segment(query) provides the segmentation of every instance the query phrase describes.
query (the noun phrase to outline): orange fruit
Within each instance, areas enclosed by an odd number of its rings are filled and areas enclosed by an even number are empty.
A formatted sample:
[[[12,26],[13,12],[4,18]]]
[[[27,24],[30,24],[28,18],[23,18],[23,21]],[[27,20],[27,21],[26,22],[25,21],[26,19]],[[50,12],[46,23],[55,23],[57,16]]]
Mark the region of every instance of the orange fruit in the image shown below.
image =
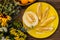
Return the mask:
[[[22,5],[23,4],[27,4],[28,2],[28,0],[21,0]]]
[[[31,3],[32,3],[36,0],[27,0]]]

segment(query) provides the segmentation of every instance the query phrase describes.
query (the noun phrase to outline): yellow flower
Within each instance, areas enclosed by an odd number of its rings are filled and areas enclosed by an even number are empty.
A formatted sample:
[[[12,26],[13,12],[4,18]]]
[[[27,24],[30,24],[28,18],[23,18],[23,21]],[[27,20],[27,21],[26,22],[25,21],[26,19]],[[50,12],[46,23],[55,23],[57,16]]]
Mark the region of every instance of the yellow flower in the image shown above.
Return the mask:
[[[7,27],[7,22],[6,24],[7,20],[8,19],[3,18],[1,24],[1,26],[5,27],[6,25]]]
[[[20,38],[18,37],[13,38],[16,40],[26,40],[22,37]]]
[[[11,20],[11,17],[7,15],[7,20]]]
[[[12,28],[10,29],[10,33],[14,35],[15,36],[19,36],[17,32],[16,34],[16,29]]]
[[[11,34],[15,34],[16,33],[15,30],[17,29],[11,28],[10,31]]]
[[[16,36],[20,36],[15,32],[14,35]]]
[[[16,40],[20,40],[20,38],[18,37],[13,38]]]
[[[17,30],[13,28],[10,29],[10,34],[14,35],[16,37],[13,39],[18,40],[24,40],[26,37],[26,35],[22,32],[19,30]],[[16,33],[16,31],[17,31],[17,32]],[[20,37],[22,38],[19,38]]]
[[[9,37],[7,35],[6,40],[9,40]]]
[[[17,30],[19,33],[19,35],[24,36],[24,33],[19,30]]]
[[[20,40],[25,40],[25,39],[21,37]]]
[[[0,22],[2,27],[8,26],[7,22],[11,20],[11,17],[7,15],[3,14],[0,14]]]

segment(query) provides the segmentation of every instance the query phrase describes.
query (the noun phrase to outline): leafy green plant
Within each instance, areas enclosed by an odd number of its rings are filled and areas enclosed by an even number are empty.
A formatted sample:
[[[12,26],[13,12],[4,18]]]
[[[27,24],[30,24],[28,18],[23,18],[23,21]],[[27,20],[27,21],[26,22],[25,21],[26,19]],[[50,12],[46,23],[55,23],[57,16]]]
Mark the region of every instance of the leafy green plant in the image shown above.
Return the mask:
[[[13,0],[10,1],[12,1],[12,2],[8,1],[10,0],[4,0],[3,2],[5,3],[1,4],[0,5],[0,13],[2,13],[6,15],[10,15],[14,14],[14,15],[19,13],[20,11],[20,9],[21,7],[13,3],[12,4],[13,1]],[[19,7],[19,8],[18,9],[18,7]]]
[[[10,29],[13,27],[14,29],[16,29],[16,33],[18,33],[18,34],[23,34],[23,35],[21,35],[19,37],[21,36],[22,38],[20,38],[25,40],[26,39],[27,35],[24,34],[24,32],[23,33],[21,29],[25,30],[23,28],[23,25],[21,21],[15,21],[16,20],[16,17],[20,13],[20,9],[22,8],[14,3],[13,0],[2,0],[0,1],[0,14],[8,15],[8,16],[11,16],[12,19],[9,22],[7,22],[8,23],[8,27],[5,28],[7,29],[7,32],[4,31],[2,33],[0,32],[0,40],[2,39],[2,36],[4,37],[5,40],[8,35],[9,38],[7,39],[14,40],[14,38],[15,36],[10,33]],[[17,32],[17,30],[20,32]],[[0,25],[1,26],[1,25]],[[0,27],[1,28],[1,27]],[[13,32],[12,32],[13,33]],[[2,35],[3,34],[3,35]]]

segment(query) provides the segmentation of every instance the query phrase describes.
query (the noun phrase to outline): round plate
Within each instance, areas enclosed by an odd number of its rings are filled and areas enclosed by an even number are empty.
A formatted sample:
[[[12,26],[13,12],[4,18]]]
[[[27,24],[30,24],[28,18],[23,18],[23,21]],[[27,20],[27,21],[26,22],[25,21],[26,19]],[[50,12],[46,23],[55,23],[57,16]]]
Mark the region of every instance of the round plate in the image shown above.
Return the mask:
[[[39,2],[35,3],[28,7],[25,12],[31,11],[35,13],[37,12],[37,7],[39,3],[43,4],[42,5],[41,9],[42,8],[41,12],[42,11],[43,13],[47,6],[51,7],[50,8],[48,14],[48,18],[51,16],[55,16],[54,22],[53,20],[49,25],[51,25],[52,23],[53,27],[52,25],[53,29],[52,31],[48,31],[48,30],[44,32],[39,32],[36,30],[35,29],[37,28],[33,28],[29,30],[27,30],[28,34],[29,34],[34,37],[37,38],[45,38],[51,36],[56,30],[57,29],[59,20],[57,11],[55,9],[53,6],[45,2],[44,2]],[[23,22],[24,27],[28,27],[24,24]],[[38,24],[37,27],[39,27]],[[23,14],[23,16],[24,16],[24,15]],[[42,26],[42,28],[43,28],[43,27]]]

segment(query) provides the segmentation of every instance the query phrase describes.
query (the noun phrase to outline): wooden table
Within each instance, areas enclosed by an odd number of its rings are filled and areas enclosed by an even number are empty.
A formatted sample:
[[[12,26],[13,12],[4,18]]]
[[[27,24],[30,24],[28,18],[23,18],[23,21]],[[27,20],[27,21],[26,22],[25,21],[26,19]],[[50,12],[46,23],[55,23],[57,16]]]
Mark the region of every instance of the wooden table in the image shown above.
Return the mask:
[[[26,40],[60,40],[60,25],[58,25],[58,28],[54,34],[47,38],[44,38],[44,39],[37,39],[37,38],[34,38],[27,34],[28,36]],[[36,2],[41,2],[42,1],[50,3],[51,5],[53,5],[55,8],[57,10],[59,17],[60,17],[60,0],[37,0]],[[29,6],[22,7],[22,9],[21,9],[21,14],[20,14],[22,19],[22,16],[26,8]],[[60,24],[60,20],[59,20],[59,24]],[[60,18],[59,18],[60,19]]]

